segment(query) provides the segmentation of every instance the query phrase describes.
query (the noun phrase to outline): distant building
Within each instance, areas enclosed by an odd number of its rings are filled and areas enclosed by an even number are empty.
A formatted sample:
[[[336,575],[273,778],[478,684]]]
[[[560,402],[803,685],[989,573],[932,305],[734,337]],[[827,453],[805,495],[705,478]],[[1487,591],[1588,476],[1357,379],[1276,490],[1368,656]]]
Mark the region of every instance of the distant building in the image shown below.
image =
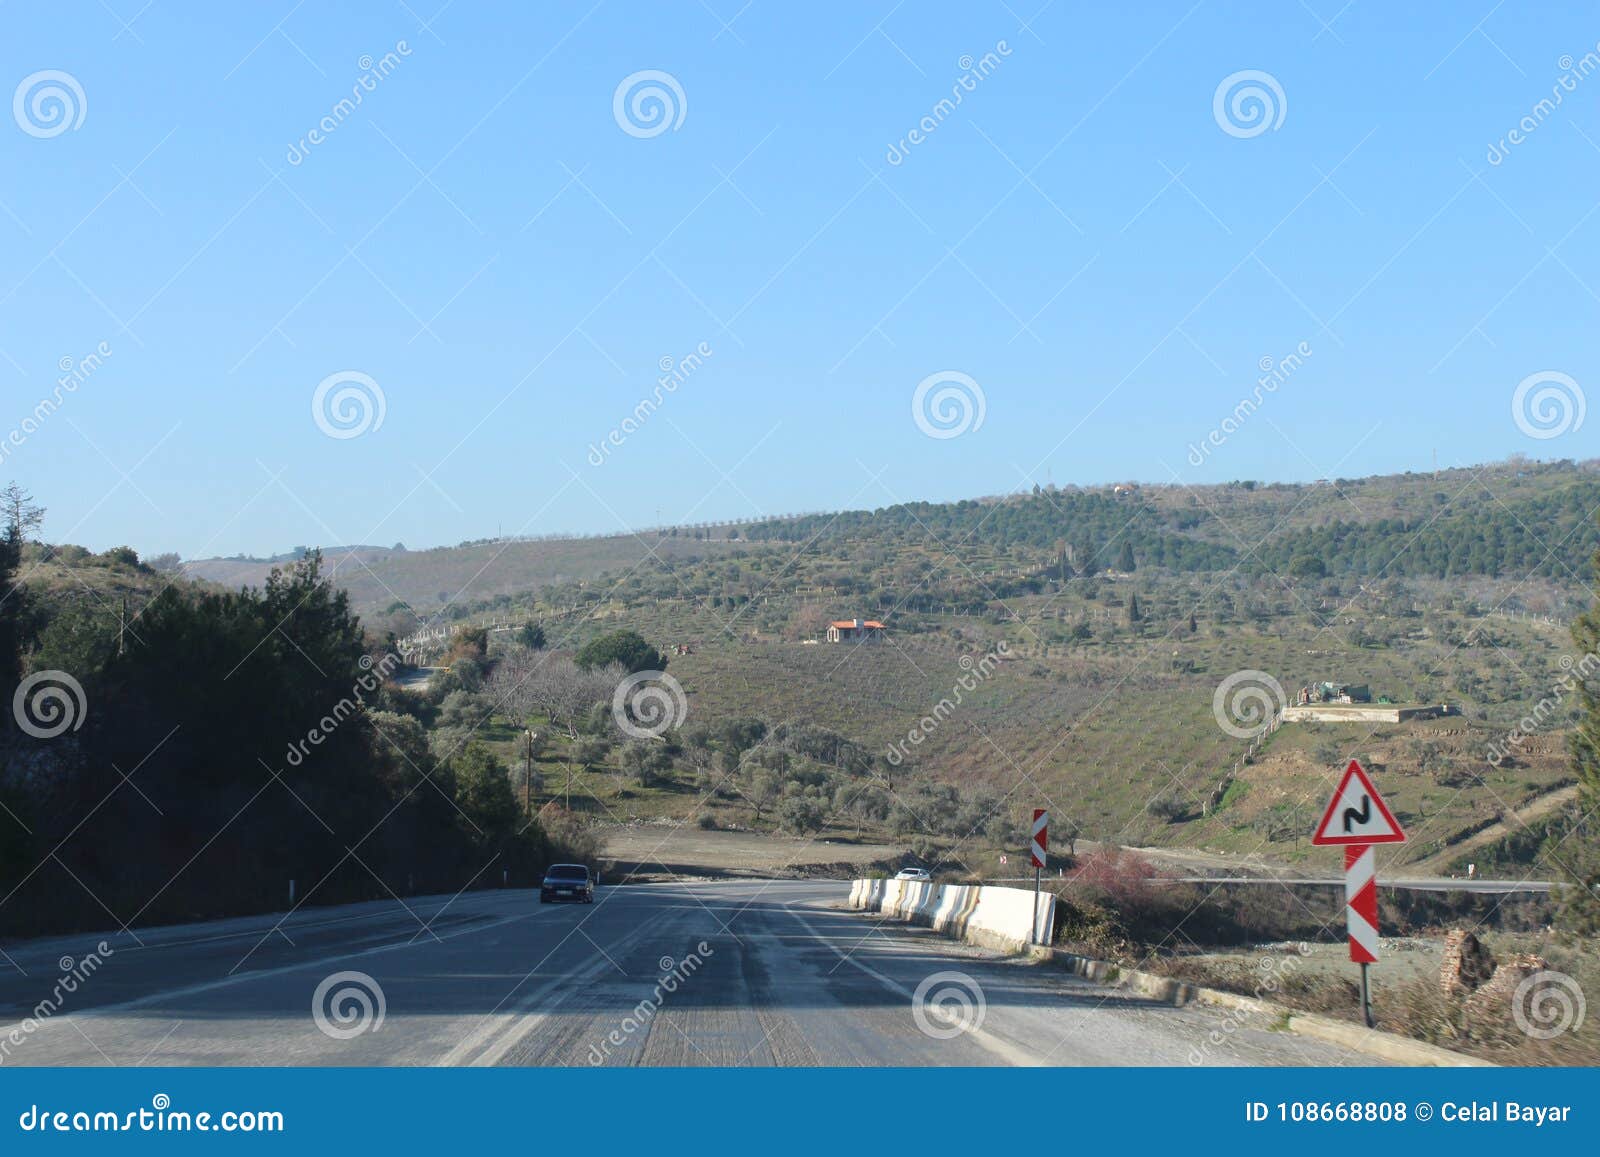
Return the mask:
[[[857,619],[830,622],[826,634],[827,641],[833,643],[877,640],[882,638],[886,628],[881,621]]]
[[[1330,682],[1320,682],[1301,688],[1296,697],[1297,705],[1306,705],[1324,703],[1356,704],[1370,702],[1372,697],[1368,685],[1341,684]]]

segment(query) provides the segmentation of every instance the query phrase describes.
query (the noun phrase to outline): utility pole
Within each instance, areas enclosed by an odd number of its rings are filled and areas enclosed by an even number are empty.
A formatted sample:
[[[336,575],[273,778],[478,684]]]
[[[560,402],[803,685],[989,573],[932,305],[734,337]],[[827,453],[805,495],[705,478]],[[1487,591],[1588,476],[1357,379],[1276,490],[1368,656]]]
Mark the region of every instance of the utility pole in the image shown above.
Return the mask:
[[[123,656],[125,648],[125,637],[127,617],[127,599],[124,595],[120,605],[117,650],[118,657]]]
[[[531,795],[531,784],[533,772],[533,757],[532,748],[533,732],[529,729],[525,729],[526,749],[525,774],[525,814],[532,816]]]

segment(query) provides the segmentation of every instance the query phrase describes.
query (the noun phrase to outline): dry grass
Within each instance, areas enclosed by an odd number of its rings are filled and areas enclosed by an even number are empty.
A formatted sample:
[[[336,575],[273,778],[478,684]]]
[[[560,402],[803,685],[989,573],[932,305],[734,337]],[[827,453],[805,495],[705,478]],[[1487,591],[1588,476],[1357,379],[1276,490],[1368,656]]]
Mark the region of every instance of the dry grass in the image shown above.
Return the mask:
[[[1486,1006],[1469,1009],[1466,999],[1445,996],[1434,976],[1420,976],[1388,987],[1374,1006],[1378,1029],[1471,1055],[1505,1066],[1592,1066],[1600,1063],[1600,1024],[1583,1009],[1582,997],[1569,1007],[1583,1016],[1565,1016],[1560,1002],[1551,997],[1541,1006],[1555,1018],[1541,1022],[1537,997],[1523,1002],[1524,1016],[1535,1030],[1568,1027],[1544,1040],[1521,1029],[1510,996]],[[1265,967],[1253,968],[1242,962],[1190,957],[1153,961],[1145,968],[1198,985],[1256,997],[1299,1011],[1359,1022],[1358,986],[1351,978],[1295,969],[1293,954],[1261,957]],[[1599,945],[1588,944],[1551,952],[1552,969],[1576,983],[1579,994],[1600,991]]]

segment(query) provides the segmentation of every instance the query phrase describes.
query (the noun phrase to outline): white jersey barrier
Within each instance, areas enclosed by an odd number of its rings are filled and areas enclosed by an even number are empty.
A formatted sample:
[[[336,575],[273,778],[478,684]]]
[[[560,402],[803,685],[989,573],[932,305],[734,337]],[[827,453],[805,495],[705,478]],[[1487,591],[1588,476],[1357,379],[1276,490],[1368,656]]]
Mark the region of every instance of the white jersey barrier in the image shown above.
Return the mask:
[[[1031,889],[970,885],[940,885],[927,882],[878,879],[853,881],[850,903],[851,908],[881,912],[888,917],[924,925],[951,936],[1006,948],[1019,948],[1031,944],[1049,944],[1053,928],[1055,897],[1048,892],[1036,897]]]

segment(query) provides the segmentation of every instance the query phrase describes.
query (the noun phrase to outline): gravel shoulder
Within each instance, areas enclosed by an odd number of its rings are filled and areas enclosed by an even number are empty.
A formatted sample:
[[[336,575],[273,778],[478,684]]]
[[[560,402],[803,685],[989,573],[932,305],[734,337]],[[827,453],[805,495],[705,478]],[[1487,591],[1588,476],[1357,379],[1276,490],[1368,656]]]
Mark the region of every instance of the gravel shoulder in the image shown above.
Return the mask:
[[[849,878],[859,870],[897,860],[905,852],[901,846],[831,837],[825,839],[784,837],[752,832],[700,829],[679,823],[653,822],[608,827],[605,831],[605,856],[611,863],[608,874],[612,879],[628,878],[635,881],[736,878]]]

